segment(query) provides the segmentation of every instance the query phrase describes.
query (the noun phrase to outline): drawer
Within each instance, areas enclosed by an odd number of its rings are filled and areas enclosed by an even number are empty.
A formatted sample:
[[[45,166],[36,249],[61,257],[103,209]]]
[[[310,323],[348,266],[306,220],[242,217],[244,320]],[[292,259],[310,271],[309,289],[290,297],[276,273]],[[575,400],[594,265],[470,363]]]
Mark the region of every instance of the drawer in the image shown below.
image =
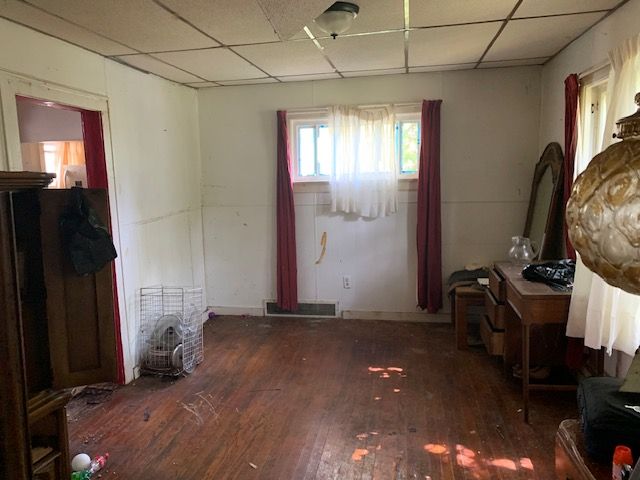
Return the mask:
[[[504,331],[494,330],[490,325],[488,317],[485,314],[480,324],[480,331],[481,337],[489,354],[503,356],[504,354]]]
[[[498,302],[490,290],[485,290],[485,303],[486,313],[490,322],[490,326],[494,329],[499,329],[501,330],[505,328],[505,323],[504,319],[505,315],[505,305]]]
[[[506,287],[504,278],[493,268],[489,271],[489,289],[494,296],[498,303],[504,303],[506,300]]]

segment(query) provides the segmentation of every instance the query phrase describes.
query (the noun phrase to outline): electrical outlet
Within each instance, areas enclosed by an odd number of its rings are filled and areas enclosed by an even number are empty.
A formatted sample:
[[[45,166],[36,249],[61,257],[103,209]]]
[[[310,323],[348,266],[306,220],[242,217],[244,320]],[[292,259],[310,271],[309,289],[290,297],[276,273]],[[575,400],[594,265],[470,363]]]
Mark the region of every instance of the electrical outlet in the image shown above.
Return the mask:
[[[350,289],[352,285],[351,277],[349,276],[343,276],[343,288],[346,289]]]

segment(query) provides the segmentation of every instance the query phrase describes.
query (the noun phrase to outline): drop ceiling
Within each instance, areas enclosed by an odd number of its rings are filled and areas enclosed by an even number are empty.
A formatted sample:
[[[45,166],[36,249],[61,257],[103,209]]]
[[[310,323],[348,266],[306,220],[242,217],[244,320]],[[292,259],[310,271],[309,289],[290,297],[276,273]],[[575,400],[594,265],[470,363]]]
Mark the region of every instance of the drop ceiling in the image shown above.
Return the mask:
[[[196,88],[419,72],[533,65],[541,65],[627,0],[350,0],[360,5],[360,13],[348,33],[334,40],[318,29],[312,21],[316,11],[325,9],[328,0],[0,0],[0,16],[149,73]],[[295,33],[306,22],[306,27]]]

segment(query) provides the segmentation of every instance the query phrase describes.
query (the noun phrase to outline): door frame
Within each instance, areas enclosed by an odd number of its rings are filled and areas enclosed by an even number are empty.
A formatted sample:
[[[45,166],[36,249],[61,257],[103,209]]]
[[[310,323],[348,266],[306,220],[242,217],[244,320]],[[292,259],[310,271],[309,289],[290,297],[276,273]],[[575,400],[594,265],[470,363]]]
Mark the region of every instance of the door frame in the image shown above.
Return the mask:
[[[0,132],[0,170],[23,171],[16,97],[27,97],[44,105],[48,103],[61,104],[60,109],[66,106],[70,109],[98,111],[101,115],[108,188],[108,193],[111,221],[112,237],[118,251],[122,251],[121,246],[118,210],[108,104],[107,97],[48,83],[42,81],[0,71]],[[122,259],[120,255],[114,262],[116,276],[115,286],[117,293],[117,307],[119,311],[119,329],[117,333],[121,348],[121,357],[117,359],[120,383],[125,383],[127,375],[124,371],[126,357],[135,361],[135,350],[129,338],[129,319],[127,314]]]

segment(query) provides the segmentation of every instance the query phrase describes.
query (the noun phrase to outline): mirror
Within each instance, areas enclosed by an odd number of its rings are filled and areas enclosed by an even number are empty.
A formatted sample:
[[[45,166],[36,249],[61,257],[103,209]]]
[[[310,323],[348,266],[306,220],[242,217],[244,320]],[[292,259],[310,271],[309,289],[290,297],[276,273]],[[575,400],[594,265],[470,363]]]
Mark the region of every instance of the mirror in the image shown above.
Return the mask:
[[[559,259],[563,257],[563,219],[562,196],[562,169],[564,159],[560,145],[554,142],[547,146],[535,167],[526,221],[523,236],[530,238],[537,260]]]

